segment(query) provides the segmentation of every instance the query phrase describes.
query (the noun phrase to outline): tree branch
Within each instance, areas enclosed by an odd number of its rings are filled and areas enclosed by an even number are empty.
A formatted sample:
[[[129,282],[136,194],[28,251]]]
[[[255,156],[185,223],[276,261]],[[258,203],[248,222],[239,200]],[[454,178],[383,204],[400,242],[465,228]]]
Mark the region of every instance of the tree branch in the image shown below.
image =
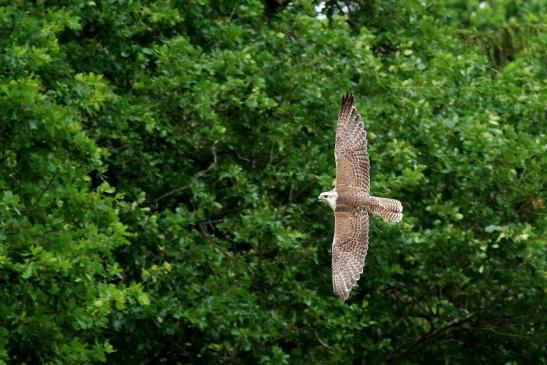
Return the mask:
[[[442,326],[434,330],[433,329],[417,338],[414,342],[407,346],[402,346],[398,348],[389,355],[388,355],[387,359],[389,363],[394,364],[398,363],[400,359],[417,352],[427,344],[436,340],[447,334],[457,327],[476,318],[497,303],[507,291],[509,287],[502,287],[500,291],[496,295],[490,302],[479,308],[475,311],[463,317],[456,318]]]
[[[216,166],[217,162],[216,146],[216,142],[215,142],[212,147],[211,149],[213,157],[213,162],[205,169],[197,173],[194,177],[194,178],[198,178],[203,176],[210,171]],[[162,195],[155,199],[154,203],[157,204],[160,200],[170,196],[191,187],[191,184],[187,184],[187,185],[180,187],[174,189]]]

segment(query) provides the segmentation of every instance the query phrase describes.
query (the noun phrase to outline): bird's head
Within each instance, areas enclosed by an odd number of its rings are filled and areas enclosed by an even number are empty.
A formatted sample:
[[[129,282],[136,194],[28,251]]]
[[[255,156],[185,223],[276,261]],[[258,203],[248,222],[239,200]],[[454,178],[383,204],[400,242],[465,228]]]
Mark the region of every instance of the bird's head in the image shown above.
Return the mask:
[[[319,201],[328,204],[331,208],[331,209],[335,210],[336,206],[337,194],[336,189],[333,189],[333,190],[326,192],[321,193],[318,198]]]

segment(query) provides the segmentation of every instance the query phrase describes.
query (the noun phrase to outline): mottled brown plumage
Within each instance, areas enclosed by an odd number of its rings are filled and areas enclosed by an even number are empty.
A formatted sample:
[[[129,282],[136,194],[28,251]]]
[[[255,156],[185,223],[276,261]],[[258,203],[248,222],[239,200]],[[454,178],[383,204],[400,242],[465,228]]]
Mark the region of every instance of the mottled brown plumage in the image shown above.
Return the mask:
[[[397,200],[370,196],[369,161],[367,147],[366,133],[360,116],[356,109],[354,98],[351,94],[346,94],[342,100],[336,130],[335,156],[336,164],[336,187],[332,191],[323,193],[319,196],[319,200],[328,203],[334,211],[335,219],[335,231],[332,248],[332,276],[334,292],[344,300],[348,298],[351,289],[358,281],[363,271],[364,263],[368,248],[368,239],[369,213],[375,214],[389,221],[400,221],[402,217],[402,204]]]

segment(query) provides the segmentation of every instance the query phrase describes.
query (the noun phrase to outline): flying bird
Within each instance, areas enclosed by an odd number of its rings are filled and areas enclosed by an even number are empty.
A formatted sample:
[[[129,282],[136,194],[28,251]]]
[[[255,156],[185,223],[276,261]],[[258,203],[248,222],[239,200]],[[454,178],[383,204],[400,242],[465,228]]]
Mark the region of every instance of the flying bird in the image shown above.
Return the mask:
[[[403,208],[401,202],[393,199],[370,196],[369,161],[366,134],[362,120],[356,109],[355,98],[349,93],[343,96],[339,113],[336,130],[335,154],[336,168],[336,181],[334,190],[321,193],[317,199],[327,204],[333,209],[335,220],[335,228],[332,246],[332,279],[334,292],[343,300],[347,299],[352,288],[357,282],[362,274],[368,247],[369,219],[369,212],[377,215],[389,221],[396,222],[401,221],[403,214]]]

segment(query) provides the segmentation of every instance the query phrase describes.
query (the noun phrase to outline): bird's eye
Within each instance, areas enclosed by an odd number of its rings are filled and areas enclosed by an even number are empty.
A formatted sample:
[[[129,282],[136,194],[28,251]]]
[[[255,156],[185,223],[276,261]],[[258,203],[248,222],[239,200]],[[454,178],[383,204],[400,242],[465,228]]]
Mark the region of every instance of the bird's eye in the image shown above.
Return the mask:
[[[327,195],[323,195],[323,198],[327,198]]]

